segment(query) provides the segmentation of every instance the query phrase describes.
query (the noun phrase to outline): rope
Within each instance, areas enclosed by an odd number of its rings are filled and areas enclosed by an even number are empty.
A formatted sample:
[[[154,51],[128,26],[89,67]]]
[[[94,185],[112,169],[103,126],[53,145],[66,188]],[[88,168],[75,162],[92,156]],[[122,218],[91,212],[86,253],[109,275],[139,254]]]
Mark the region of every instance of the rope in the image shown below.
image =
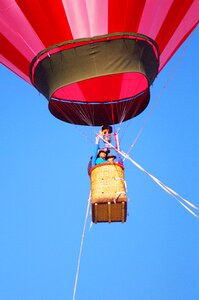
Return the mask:
[[[186,199],[184,198],[172,189],[166,185],[154,176],[147,171],[140,165],[136,162],[126,153],[124,151],[118,150],[118,153],[124,157],[126,159],[127,159],[139,169],[143,172],[148,176],[165,191],[178,201],[185,209],[195,217],[198,219],[199,219],[199,215],[198,215],[192,210],[198,210],[199,212],[199,208],[195,205]],[[116,150],[116,149],[111,143],[110,145],[111,147]]]
[[[153,112],[158,103],[162,97],[164,92],[167,87],[169,83],[173,77],[179,66],[188,48],[190,41],[191,40],[189,40],[183,50],[177,61],[174,66],[171,72],[167,78],[160,91],[157,97],[148,114],[144,120],[143,124],[139,130],[136,136],[127,153],[127,154],[131,154],[130,153],[137,142],[140,136],[151,118]]]
[[[190,213],[195,217],[198,219],[199,219],[199,215],[198,215],[191,209],[199,210],[199,208],[186,199],[184,198],[172,189],[163,183],[158,179],[147,171],[130,157],[130,156],[122,151],[121,150],[121,155],[130,161],[138,168],[151,178],[157,184],[164,190],[173,197]]]
[[[131,158],[127,155],[127,156],[125,155],[128,160],[129,160],[137,167],[146,174],[155,182],[164,190],[169,194],[175,198],[179,203],[193,215],[197,218],[199,219],[199,217],[196,213],[191,210],[191,208],[197,210],[199,210],[199,208],[197,207],[189,201],[188,200],[184,198],[172,189],[163,183],[158,179],[154,176],[152,175],[137,163]],[[186,206],[185,204],[186,202]],[[191,207],[188,207],[189,206]]]
[[[77,285],[79,273],[81,259],[82,253],[83,245],[85,234],[86,227],[87,223],[88,215],[90,204],[90,196],[89,194],[88,202],[87,206],[85,219],[83,228],[81,241],[80,246],[79,254],[78,259],[77,267],[75,279],[74,287],[72,300],[75,300],[76,294]]]

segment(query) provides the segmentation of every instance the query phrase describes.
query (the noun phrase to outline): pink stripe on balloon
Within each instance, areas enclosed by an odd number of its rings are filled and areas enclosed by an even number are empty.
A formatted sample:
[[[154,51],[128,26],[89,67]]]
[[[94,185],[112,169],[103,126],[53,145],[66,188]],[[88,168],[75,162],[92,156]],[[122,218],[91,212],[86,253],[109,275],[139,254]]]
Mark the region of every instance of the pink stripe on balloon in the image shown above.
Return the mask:
[[[66,14],[71,30],[74,39],[89,37],[100,35],[108,32],[108,0],[79,0],[71,1],[63,0],[63,4],[66,12]]]
[[[160,70],[162,69],[169,59],[170,59],[181,44],[181,40],[183,40],[185,36],[189,33],[194,25],[195,24],[197,25],[199,21],[199,13],[198,15],[199,9],[199,1],[195,1],[189,10],[180,24],[172,37],[166,47],[162,53],[160,57]]]
[[[29,77],[27,76],[22,72],[14,65],[4,57],[1,54],[0,57],[0,62],[17,75],[26,81],[31,84]]]
[[[63,0],[63,5],[65,9],[67,18],[71,29],[72,34],[74,39],[85,37],[90,37],[90,29],[86,4],[86,1],[82,0],[78,0],[72,1]]]
[[[147,0],[144,9],[138,30],[138,33],[146,35],[155,40],[158,33],[162,25],[173,2],[173,0],[162,0],[164,1],[156,0],[153,1]]]
[[[45,47],[40,40],[18,6],[14,1],[10,0],[1,0],[0,5],[0,26],[2,34],[10,41],[10,43],[15,45],[19,52],[23,54],[23,56],[30,61],[32,60],[36,54],[45,48]]]
[[[86,2],[90,4],[88,6],[87,4],[89,23],[91,36],[95,36],[107,34],[108,32],[108,0],[102,0],[88,1]]]

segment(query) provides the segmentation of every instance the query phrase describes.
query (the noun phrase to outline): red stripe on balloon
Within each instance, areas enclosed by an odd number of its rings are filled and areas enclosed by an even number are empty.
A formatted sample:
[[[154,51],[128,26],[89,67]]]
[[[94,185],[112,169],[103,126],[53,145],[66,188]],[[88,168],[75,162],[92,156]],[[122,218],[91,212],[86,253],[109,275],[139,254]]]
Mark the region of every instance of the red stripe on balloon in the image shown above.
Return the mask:
[[[42,42],[46,48],[54,44],[59,43],[72,38],[70,27],[67,20],[63,5],[61,0],[48,0],[46,5],[46,1],[35,0],[31,6],[29,0],[15,0],[25,16],[28,20]]]
[[[1,33],[0,35],[0,40],[1,50],[1,54],[9,61],[19,69],[20,71],[28,76],[29,76],[29,61],[13,46]],[[14,56],[13,54],[14,52]]]
[[[158,44],[160,53],[162,53],[171,38],[183,19],[193,2],[193,0],[183,0],[185,1],[179,0],[175,0],[177,1],[174,1],[171,7],[157,36],[155,40],[156,40],[157,44]],[[191,19],[190,22],[191,24]]]
[[[108,33],[119,32],[137,32],[137,30],[139,26],[142,14],[145,4],[146,0],[135,1],[137,0],[122,0],[124,1],[118,0],[111,0],[109,1],[108,12]]]

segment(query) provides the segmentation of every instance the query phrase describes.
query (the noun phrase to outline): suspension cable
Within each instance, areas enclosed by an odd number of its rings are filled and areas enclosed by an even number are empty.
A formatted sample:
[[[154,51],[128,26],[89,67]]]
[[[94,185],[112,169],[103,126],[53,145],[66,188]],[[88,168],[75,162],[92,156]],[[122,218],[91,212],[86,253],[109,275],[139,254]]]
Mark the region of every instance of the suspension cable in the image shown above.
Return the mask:
[[[182,196],[166,185],[154,176],[147,171],[140,165],[136,162],[126,153],[124,151],[118,150],[110,143],[109,142],[110,147],[111,147],[121,155],[128,160],[148,176],[165,191],[178,201],[185,209],[195,217],[198,219],[199,219],[199,215],[198,215],[192,210],[199,210],[199,208],[195,205],[186,199],[182,197]],[[100,138],[103,140],[103,139],[101,136]]]
[[[83,245],[85,234],[86,227],[87,223],[88,215],[90,204],[90,195],[89,195],[87,207],[86,212],[84,224],[82,234],[81,240],[79,253],[77,267],[75,279],[74,286],[73,295],[72,300],[75,300],[76,294],[77,285],[79,273],[81,259],[82,255]]]

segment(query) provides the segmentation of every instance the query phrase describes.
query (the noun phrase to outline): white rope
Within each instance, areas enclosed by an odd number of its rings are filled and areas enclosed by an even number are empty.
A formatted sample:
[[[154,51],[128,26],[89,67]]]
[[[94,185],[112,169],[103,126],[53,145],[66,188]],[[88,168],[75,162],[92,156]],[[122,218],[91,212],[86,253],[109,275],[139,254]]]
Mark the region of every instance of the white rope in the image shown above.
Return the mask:
[[[126,192],[123,191],[119,192],[120,191],[116,192],[116,196],[113,200],[113,201],[116,205],[117,201],[117,200],[120,196],[121,195],[123,194],[126,195]]]
[[[164,190],[173,197],[190,213],[195,217],[198,219],[199,219],[199,215],[198,215],[191,209],[198,210],[199,210],[199,208],[195,205],[186,199],[184,198],[172,189],[163,183],[158,179],[147,171],[140,165],[136,162],[127,154],[124,151],[118,150],[111,144],[109,142],[109,146],[110,146],[121,155],[126,159],[127,159],[132,163],[139,169],[147,175],[155,182]]]
[[[164,190],[169,194],[175,198],[182,206],[194,216],[199,219],[199,217],[196,213],[192,211],[192,209],[199,210],[199,208],[189,201],[180,195],[169,187],[163,183],[158,179],[147,171],[130,157],[130,156],[122,151],[120,151],[120,154],[124,157],[130,161],[138,168],[146,174],[155,182]]]
[[[84,240],[86,227],[87,223],[88,215],[90,204],[90,195],[89,195],[87,207],[85,219],[83,228],[81,241],[80,246],[79,254],[78,259],[76,275],[75,280],[73,294],[72,300],[75,300],[76,294],[77,285],[79,273],[81,257],[82,255],[83,244]]]

